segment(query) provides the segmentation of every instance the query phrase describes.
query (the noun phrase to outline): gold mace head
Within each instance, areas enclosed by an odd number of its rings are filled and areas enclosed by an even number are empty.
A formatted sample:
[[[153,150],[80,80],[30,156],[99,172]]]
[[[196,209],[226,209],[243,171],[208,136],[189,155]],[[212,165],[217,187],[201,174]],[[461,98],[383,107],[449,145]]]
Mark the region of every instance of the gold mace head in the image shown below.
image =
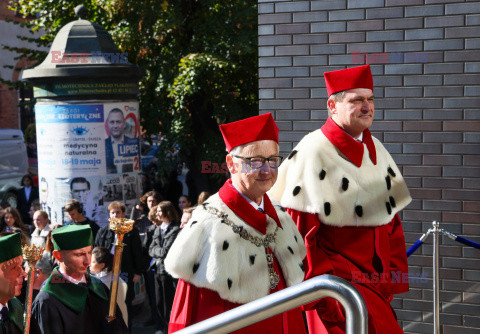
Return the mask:
[[[129,219],[125,218],[109,218],[110,225],[109,225],[111,230],[113,231],[117,234],[125,234],[129,232],[133,229],[134,220]]]
[[[23,247],[22,245],[23,258],[28,262],[35,262],[39,260],[42,256],[45,249],[41,246],[31,245],[32,246],[24,245]]]

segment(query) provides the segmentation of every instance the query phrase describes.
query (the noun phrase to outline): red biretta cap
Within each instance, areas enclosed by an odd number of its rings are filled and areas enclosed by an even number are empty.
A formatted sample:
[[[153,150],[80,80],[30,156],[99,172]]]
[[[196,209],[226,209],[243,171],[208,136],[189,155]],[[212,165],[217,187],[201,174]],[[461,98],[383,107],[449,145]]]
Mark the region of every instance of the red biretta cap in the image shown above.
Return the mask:
[[[373,80],[371,72],[370,65],[365,65],[356,67],[339,70],[336,71],[326,72],[324,74],[328,96],[330,96],[335,93],[350,89],[359,88],[367,88],[373,90]]]
[[[279,139],[279,135],[278,137],[279,130],[273,119],[271,113],[261,115],[252,117],[226,124],[220,125],[220,129],[222,133],[227,150],[229,152],[235,147],[252,142],[262,140],[274,140],[278,145]]]

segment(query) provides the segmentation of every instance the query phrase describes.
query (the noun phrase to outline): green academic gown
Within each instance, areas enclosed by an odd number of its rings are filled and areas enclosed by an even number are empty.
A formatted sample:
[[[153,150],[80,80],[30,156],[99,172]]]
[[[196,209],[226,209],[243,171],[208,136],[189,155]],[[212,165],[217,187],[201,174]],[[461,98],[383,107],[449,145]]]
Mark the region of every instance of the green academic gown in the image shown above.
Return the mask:
[[[0,334],[19,334],[23,333],[24,328],[23,323],[23,316],[24,310],[23,306],[19,300],[15,297],[8,301],[8,307],[9,311],[8,316],[8,321],[4,321],[0,320]]]
[[[78,334],[129,333],[124,321],[120,310],[117,305],[116,314],[116,319],[109,323],[106,319],[108,315],[109,304],[108,291],[107,287],[99,280],[95,277],[86,274],[87,282],[86,286],[71,283],[63,277],[59,271],[55,270],[44,285],[33,303],[32,310],[32,316],[38,323],[42,334]]]

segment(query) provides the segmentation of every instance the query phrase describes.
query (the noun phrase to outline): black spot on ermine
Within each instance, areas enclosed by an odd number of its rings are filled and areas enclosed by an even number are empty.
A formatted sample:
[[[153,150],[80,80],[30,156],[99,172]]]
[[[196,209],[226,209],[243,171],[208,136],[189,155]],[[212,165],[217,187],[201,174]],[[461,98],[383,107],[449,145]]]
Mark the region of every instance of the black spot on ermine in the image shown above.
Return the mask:
[[[331,211],[331,204],[329,202],[325,202],[324,205],[324,211],[326,216],[330,215]]]
[[[299,195],[297,194],[300,192],[301,188],[300,186],[296,186],[293,191],[293,196]]]
[[[355,213],[356,213],[358,217],[362,217],[363,213],[363,207],[361,205],[357,205],[355,208]]]
[[[287,159],[290,160],[291,159],[296,155],[297,151],[298,150],[293,150],[289,155]]]
[[[387,170],[389,174],[393,177],[397,176],[396,175],[396,174],[391,167],[387,167],[389,168]]]

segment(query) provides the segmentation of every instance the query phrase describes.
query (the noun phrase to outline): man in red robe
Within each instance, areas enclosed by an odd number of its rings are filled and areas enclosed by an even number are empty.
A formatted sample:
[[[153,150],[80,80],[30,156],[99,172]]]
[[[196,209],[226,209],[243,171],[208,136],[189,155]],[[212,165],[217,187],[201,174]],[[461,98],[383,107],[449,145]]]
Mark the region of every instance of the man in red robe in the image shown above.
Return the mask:
[[[291,218],[281,206],[273,205],[266,193],[275,183],[281,158],[278,154],[278,129],[270,113],[219,126],[229,153],[226,158],[231,177],[218,192],[194,210],[189,221],[178,235],[165,260],[165,268],[174,277],[179,279],[170,319],[169,332],[173,332],[290,286],[300,283],[304,278],[304,268],[302,262],[307,252],[301,236]],[[306,332],[300,307],[244,328],[234,333],[302,334]]]
[[[329,98],[327,102],[329,113],[326,123],[319,129],[305,136],[290,154],[280,168],[277,182],[269,193],[272,198],[279,201],[291,215],[304,239],[307,249],[307,257],[305,261],[306,279],[325,274],[332,274],[350,281],[359,291],[365,300],[368,312],[369,333],[402,333],[390,304],[394,294],[408,292],[408,267],[403,230],[397,213],[412,201],[402,176],[393,159],[381,143],[371,135],[369,129],[374,117],[373,81],[369,65],[324,73]],[[329,298],[324,298],[305,307],[310,333],[345,333],[345,313],[339,303]]]

